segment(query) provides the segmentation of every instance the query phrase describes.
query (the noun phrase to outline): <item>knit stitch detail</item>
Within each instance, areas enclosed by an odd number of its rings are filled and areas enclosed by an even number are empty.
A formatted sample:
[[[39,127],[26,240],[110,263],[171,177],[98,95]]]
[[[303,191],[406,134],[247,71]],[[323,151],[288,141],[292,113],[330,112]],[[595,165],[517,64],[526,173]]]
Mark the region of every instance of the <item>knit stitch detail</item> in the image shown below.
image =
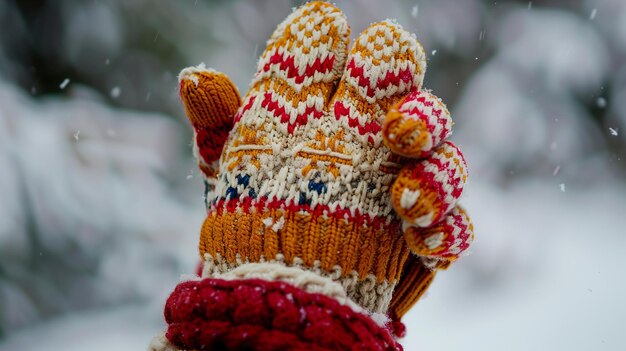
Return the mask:
[[[410,248],[415,254],[425,258],[436,259],[441,259],[449,261],[454,261],[467,249],[474,238],[473,225],[465,211],[462,207],[456,206],[451,212],[443,221],[435,226],[428,228],[421,228],[407,224],[404,230],[404,236]]]
[[[464,211],[456,206],[468,176],[461,150],[445,139],[451,134],[452,118],[441,100],[422,86],[426,67],[426,54],[416,38],[390,19],[365,28],[348,51],[350,29],[342,12],[330,3],[314,1],[295,9],[274,31],[260,59],[248,93],[241,99],[231,81],[224,74],[199,66],[181,71],[181,95],[194,130],[194,150],[207,184],[207,217],[201,229],[199,252],[204,261],[203,282],[188,282],[189,286],[208,289],[196,308],[212,310],[205,315],[192,313],[194,320],[182,320],[183,327],[171,326],[167,336],[178,345],[198,345],[199,340],[220,346],[273,345],[271,349],[284,349],[283,340],[296,349],[327,349],[329,345],[303,346],[303,339],[258,326],[273,316],[262,302],[265,291],[286,285],[305,293],[322,293],[337,304],[372,320],[389,312],[396,335],[404,333],[400,319],[419,298],[433,279],[436,269],[445,269],[468,247],[473,238],[473,226]],[[253,326],[232,324],[235,317],[206,304],[226,288],[225,307],[233,303],[238,284],[248,292],[248,284],[256,284],[250,300],[236,300],[253,311],[237,310],[254,321]]]
[[[390,303],[396,282],[377,282],[375,276],[369,275],[359,280],[357,272],[342,273],[340,266],[336,266],[330,271],[322,270],[319,260],[310,265],[306,265],[303,260],[297,257],[290,261],[286,261],[284,255],[280,254],[269,260],[263,256],[253,262],[269,263],[288,268],[295,268],[315,274],[324,279],[328,279],[339,286],[342,292],[337,291],[333,286],[333,292],[329,293],[327,289],[311,288],[296,282],[295,285],[307,291],[323,293],[336,299],[341,303],[350,305],[346,298],[354,302],[368,314],[385,314]],[[251,262],[238,257],[232,262],[225,260],[221,255],[213,256],[206,254],[201,277],[206,278],[216,278],[227,279],[231,273],[241,267],[249,265]],[[271,273],[275,276],[281,273]],[[270,279],[266,275],[263,279]],[[293,284],[292,280],[285,280]]]
[[[217,173],[218,161],[229,133],[232,128],[234,115],[241,104],[241,99],[236,88],[227,76],[210,68],[206,68],[203,63],[199,65],[182,70],[179,76],[180,94],[190,121],[194,129],[193,151],[199,166],[205,178],[211,179],[215,177]]]
[[[392,202],[396,211],[408,224],[423,227],[428,227],[440,221],[455,205],[461,194],[467,179],[466,164],[461,152],[453,143],[446,141],[440,145],[430,157],[418,163],[403,169],[398,176],[391,190]]]
[[[181,351],[179,348],[171,344],[169,340],[165,337],[165,331],[155,336],[151,341],[148,347],[147,351]]]
[[[401,346],[397,344],[388,330],[377,325],[367,316],[354,311],[350,307],[342,305],[334,299],[321,294],[311,294],[283,282],[256,279],[236,280],[204,279],[200,281],[184,282],[178,285],[166,302],[165,317],[169,327],[166,334],[171,343],[182,349],[213,350],[335,350],[402,350]]]

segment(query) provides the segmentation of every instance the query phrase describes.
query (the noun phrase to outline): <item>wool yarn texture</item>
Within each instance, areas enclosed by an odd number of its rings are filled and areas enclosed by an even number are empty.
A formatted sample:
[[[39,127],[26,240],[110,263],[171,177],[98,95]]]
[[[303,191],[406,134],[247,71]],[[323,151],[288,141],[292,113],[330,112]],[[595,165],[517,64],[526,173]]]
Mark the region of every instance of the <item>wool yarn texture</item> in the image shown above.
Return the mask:
[[[460,149],[447,139],[452,131],[452,119],[443,101],[422,86],[427,63],[424,50],[415,37],[390,19],[370,26],[350,45],[350,28],[343,12],[327,2],[310,2],[294,10],[277,28],[268,41],[247,94],[242,99],[227,75],[201,65],[184,69],[179,76],[181,98],[194,131],[194,153],[205,180],[207,216],[200,231],[199,252],[203,265],[200,278],[179,284],[166,303],[165,314],[168,330],[153,340],[150,350],[400,350],[396,338],[405,334],[400,318],[418,301],[437,273],[458,259],[474,239],[473,226],[465,210],[457,204],[467,180],[467,167]]]

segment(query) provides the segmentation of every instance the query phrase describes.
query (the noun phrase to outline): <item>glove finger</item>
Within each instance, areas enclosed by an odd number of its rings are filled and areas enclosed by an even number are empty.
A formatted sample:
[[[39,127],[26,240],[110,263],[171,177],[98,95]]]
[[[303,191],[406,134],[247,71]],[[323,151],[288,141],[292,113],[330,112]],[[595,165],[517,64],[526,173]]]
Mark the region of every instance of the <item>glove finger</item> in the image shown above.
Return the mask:
[[[453,262],[469,247],[474,238],[473,224],[463,207],[457,206],[439,223],[434,226],[427,228],[421,228],[411,224],[404,222],[403,229],[405,239],[411,251],[415,254],[423,258],[432,260]]]
[[[186,114],[194,129],[194,151],[199,167],[206,178],[214,178],[217,170],[217,162],[220,157],[224,145],[233,126],[233,118],[241,104],[241,98],[234,84],[226,75],[200,65],[196,67],[190,67],[182,70],[179,76],[181,99],[185,107]]]
[[[277,120],[277,126],[284,134],[297,132],[312,118],[320,118],[326,105],[332,94],[343,71],[349,38],[350,29],[344,14],[337,8],[327,2],[310,2],[298,8],[279,25],[268,41],[267,47],[260,58],[256,75],[249,93],[245,98],[242,118],[260,119],[258,108],[259,104],[266,112],[267,118]]]
[[[454,206],[461,194],[467,178],[466,163],[460,150],[451,141],[445,141],[430,156],[420,162],[405,166],[400,172],[391,189],[391,199],[393,207],[401,218],[410,224],[422,227],[428,227],[442,219]]]
[[[427,91],[413,91],[390,109],[384,121],[382,133],[385,144],[391,151],[404,157],[421,158],[428,156],[433,149],[449,136],[453,124],[448,110],[443,102],[439,98]]]
[[[377,146],[381,143],[380,133],[382,121],[389,107],[410,91],[421,87],[426,67],[424,50],[415,37],[405,30],[401,26],[390,21],[386,21],[370,25],[356,40],[347,59],[347,65],[331,104],[336,119],[342,123],[344,128],[348,130],[364,143],[372,143]]]

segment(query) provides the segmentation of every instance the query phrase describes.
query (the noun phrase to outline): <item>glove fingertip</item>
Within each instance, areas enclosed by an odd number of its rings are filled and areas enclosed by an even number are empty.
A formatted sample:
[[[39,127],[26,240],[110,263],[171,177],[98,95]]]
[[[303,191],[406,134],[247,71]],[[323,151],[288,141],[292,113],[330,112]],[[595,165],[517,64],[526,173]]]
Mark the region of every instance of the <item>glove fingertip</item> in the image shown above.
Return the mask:
[[[428,158],[414,164],[408,165],[401,170],[391,188],[391,202],[398,215],[407,222],[423,228],[428,227],[440,221],[455,205],[461,195],[467,179],[467,167],[461,151],[451,142],[445,141]]]
[[[410,225],[404,225],[404,236],[407,244],[413,253],[425,259],[428,266],[444,269],[452,262],[458,259],[461,255],[470,245],[474,238],[474,233],[473,224],[465,210],[457,206],[450,213],[445,219],[436,225],[430,228],[421,228]]]
[[[213,163],[219,159],[224,145],[234,124],[234,117],[241,104],[241,98],[235,86],[228,76],[211,68],[206,68],[203,63],[199,65],[183,69],[179,74],[180,90],[181,99],[185,107],[186,113],[194,129],[194,154],[197,158],[201,170],[206,177],[210,178],[214,176],[215,170]]]
[[[384,143],[392,152],[406,157],[421,158],[428,156],[432,150],[450,135],[452,124],[450,114],[444,103],[439,98],[427,91],[416,90],[412,92],[390,109],[386,116],[383,126],[382,132]]]
[[[200,129],[215,128],[232,127],[233,118],[241,104],[241,98],[237,89],[228,76],[211,68],[206,68],[203,63],[200,65],[183,69],[179,75],[180,95],[186,110],[187,115],[191,123],[196,130]]]

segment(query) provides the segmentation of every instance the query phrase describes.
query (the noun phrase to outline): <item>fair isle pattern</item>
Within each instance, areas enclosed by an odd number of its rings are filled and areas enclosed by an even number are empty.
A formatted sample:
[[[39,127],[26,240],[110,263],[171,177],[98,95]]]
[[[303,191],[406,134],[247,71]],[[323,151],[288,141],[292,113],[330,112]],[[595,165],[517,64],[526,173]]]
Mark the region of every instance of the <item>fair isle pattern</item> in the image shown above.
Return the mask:
[[[209,271],[217,274],[232,270],[244,263],[276,259],[288,266],[302,267],[339,282],[346,291],[348,297],[370,312],[384,313],[389,305],[394,287],[399,281],[410,251],[402,231],[402,219],[421,225],[435,224],[451,210],[463,187],[465,167],[459,151],[450,143],[440,143],[449,133],[451,124],[448,112],[438,98],[421,90],[426,66],[424,50],[414,37],[391,20],[373,24],[361,34],[348,55],[349,28],[343,14],[329,3],[311,2],[294,11],[274,32],[259,62],[258,69],[249,91],[233,119],[234,125],[223,147],[213,197],[209,200],[207,217],[202,228],[199,249],[203,257],[216,258],[224,271]],[[394,154],[383,131],[383,123],[389,119],[388,111],[399,103],[401,107],[396,111],[402,118],[421,121],[428,141],[414,157],[429,157],[421,162]]]
[[[237,123],[224,153],[221,172],[222,176],[216,190],[218,197],[227,200],[244,197],[277,199],[290,203],[327,206],[331,209],[348,209],[352,216],[364,215],[387,218],[388,223],[394,215],[389,199],[389,188],[401,166],[388,149],[382,145],[381,124],[389,106],[412,88],[420,86],[425,68],[422,48],[413,37],[396,24],[384,22],[374,25],[360,36],[358,41],[365,44],[355,46],[348,59],[352,67],[347,69],[331,102],[332,110],[323,110],[327,105],[320,94],[307,97],[299,95],[290,96],[295,90],[306,88],[283,78],[290,76],[288,72],[268,74],[281,67],[278,63],[267,68],[266,58],[260,62],[258,75],[236,118]],[[281,87],[280,91],[260,94],[255,90],[262,86]],[[267,52],[275,51],[276,38],[262,57],[272,57]],[[298,14],[311,12],[298,11],[289,18],[296,18],[299,24],[304,18]],[[359,85],[372,86],[373,82],[384,88],[368,89]],[[316,92],[329,87],[325,83],[312,90]],[[374,50],[381,45],[388,45],[387,49]],[[293,28],[295,25],[282,25],[278,28]],[[373,35],[385,39],[381,44]],[[309,23],[325,22],[317,19]],[[294,98],[298,104],[289,104]],[[304,62],[318,61],[310,58]],[[333,20],[339,18],[333,13]],[[273,37],[283,38],[275,33]]]
[[[343,71],[343,67],[350,31],[345,15],[338,8],[323,2],[314,2],[305,5],[293,12],[278,26],[268,41],[266,49],[259,61],[257,74],[253,84],[265,78],[280,78],[286,81],[298,91],[319,82],[332,83]]]
[[[248,94],[244,100],[244,106],[235,119],[241,125],[260,127],[271,125],[279,129],[283,137],[273,141],[284,141],[283,148],[290,146],[289,141],[295,141],[293,133],[305,126],[310,119],[320,118],[326,103],[343,69],[349,38],[350,30],[344,15],[340,10],[329,4],[321,2],[313,2],[305,5],[296,10],[281,23],[268,41],[267,47],[259,60],[257,72]]]
[[[372,149],[380,152],[368,155],[387,161],[390,151],[379,147],[382,141],[380,132],[384,118],[390,106],[409,91],[420,89],[426,69],[426,64],[424,50],[415,37],[407,32],[399,25],[388,20],[369,27],[358,37],[347,60],[347,66],[331,103],[336,121],[329,121],[331,125],[338,124],[351,133],[352,138],[358,140],[363,148]]]
[[[390,97],[405,94],[411,90],[420,88],[425,74],[426,66],[424,50],[414,36],[406,31],[399,25],[389,19],[380,23],[370,26],[358,37],[352,49],[342,81],[346,86],[355,89],[361,98],[370,104],[376,104]]]
[[[433,147],[437,146],[449,136],[452,126],[452,120],[449,112],[444,103],[437,97],[426,91],[413,91],[391,109],[387,114],[382,132],[385,143],[394,153],[408,157],[419,158],[428,157]]]
[[[440,221],[455,205],[461,194],[467,178],[466,164],[461,152],[453,143],[446,141],[440,145],[430,157],[412,166],[404,168],[399,175],[391,190],[393,205],[399,215],[410,224],[416,225],[420,227],[428,227]]]
[[[459,255],[467,249],[474,238],[473,225],[463,208],[457,205],[441,223],[429,228],[422,228],[410,225],[407,222],[403,227],[404,235],[411,250],[415,254],[425,258],[453,261],[459,258]]]

